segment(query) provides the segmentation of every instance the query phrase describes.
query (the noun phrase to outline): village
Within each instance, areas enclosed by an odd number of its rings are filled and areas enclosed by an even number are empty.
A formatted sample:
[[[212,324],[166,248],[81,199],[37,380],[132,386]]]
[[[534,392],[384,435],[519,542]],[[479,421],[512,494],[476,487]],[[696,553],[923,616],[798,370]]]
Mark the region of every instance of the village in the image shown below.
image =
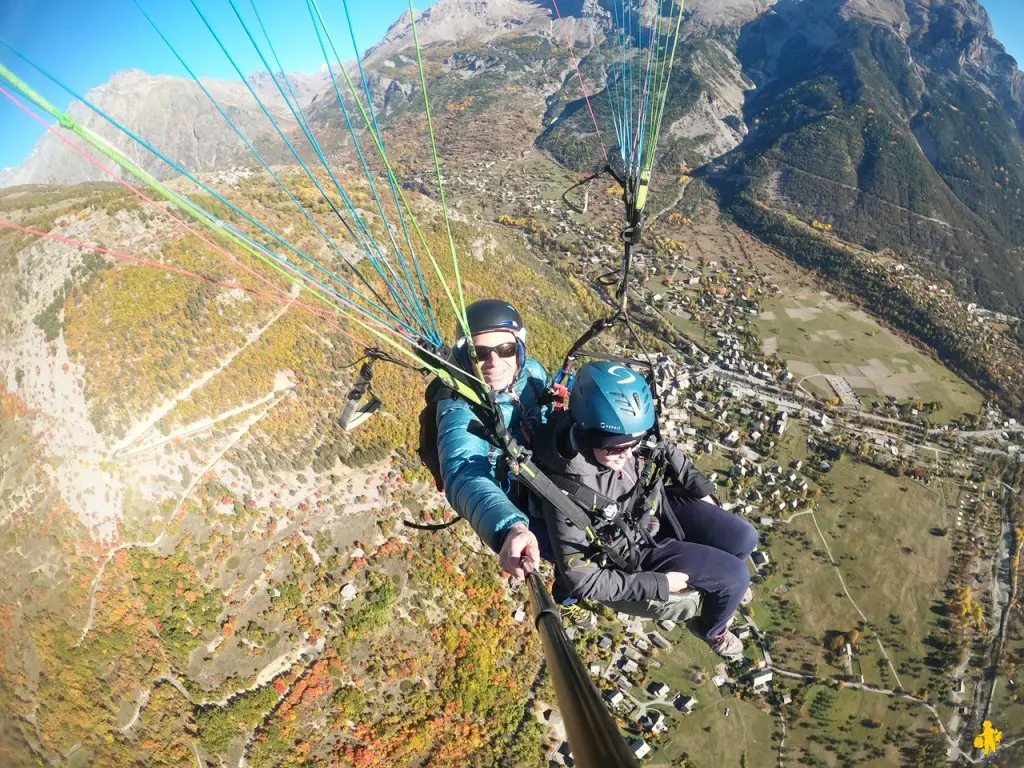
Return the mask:
[[[857,419],[858,411],[829,408],[793,392],[785,367],[774,370],[762,361],[747,359],[736,335],[719,331],[717,349],[706,351],[694,344],[687,349],[690,365],[681,365],[674,356],[657,355],[654,379],[663,402],[662,437],[677,442],[691,457],[711,459],[724,469],[708,472],[708,478],[718,486],[721,506],[747,517],[759,530],[760,544],[749,560],[756,584],[775,571],[770,547],[776,530],[800,515],[813,513],[821,495],[820,481],[828,476],[834,462],[853,449],[861,461],[927,485],[938,475],[961,483],[966,491],[954,518],[972,567],[963,566],[958,579],[978,584],[994,555],[1001,558],[998,526],[982,525],[983,492],[976,482],[985,457],[1000,449],[1008,459],[1014,445],[1005,442],[1001,449],[975,445],[980,439],[958,432],[955,443],[963,447],[955,453],[930,441],[931,434],[948,438],[949,430],[930,432],[912,422],[899,425]],[[610,710],[628,730],[630,750],[641,760],[651,754],[654,745],[671,737],[671,732],[702,703],[694,693],[676,690],[658,678],[663,665],[651,653],[668,653],[686,627],[670,621],[656,622],[620,614],[615,617],[616,631],[611,633],[595,616],[566,630],[572,640],[589,634],[602,660],[590,664],[590,671]],[[751,615],[738,616],[733,629],[749,648],[741,664],[718,663],[710,677],[720,701],[703,703],[718,707],[738,695],[769,712],[790,704],[790,692],[773,689],[774,672],[769,644]],[[846,638],[830,655],[836,666],[828,680],[864,686],[865,680],[857,649]],[[776,461],[776,450],[795,423],[805,437],[811,459]],[[957,677],[952,693],[957,704],[954,724],[965,723],[970,716],[963,680]],[[573,765],[568,743],[562,739],[550,754],[551,765]],[[1015,433],[1017,425],[993,409],[984,414],[1002,432]],[[988,504],[995,504],[996,493],[988,490]],[[559,723],[550,723],[555,734],[562,733]],[[694,683],[704,682],[696,672]]]
[[[763,344],[754,321],[761,311],[762,300],[782,293],[751,270],[712,260],[677,263],[668,276],[653,260],[639,256],[637,268],[646,271],[647,285],[632,296],[647,312],[669,322],[683,316],[693,325],[676,340],[674,354],[659,353],[651,361],[656,392],[661,404],[661,435],[710,470],[722,507],[747,517],[759,530],[760,544],[749,560],[756,583],[775,571],[770,549],[775,531],[798,516],[814,513],[833,465],[846,455],[891,475],[928,485],[939,477],[964,489],[954,520],[966,554],[956,578],[978,584],[992,559],[1005,557],[1001,542],[1008,522],[981,516],[980,510],[997,506],[1001,493],[980,487],[993,459],[1012,463],[1023,459],[1024,428],[990,403],[969,421],[949,420],[936,426],[931,417],[943,404],[880,396],[865,402],[842,375],[824,376],[828,391],[812,390]],[[669,652],[684,626],[617,615],[622,632],[603,632],[595,619],[568,628],[570,635],[601,633],[596,642],[601,659],[589,668],[609,707],[628,731],[630,748],[637,758],[644,758],[702,703],[694,693],[674,689],[658,677],[663,664],[650,654]],[[733,630],[749,645],[742,664],[718,664],[710,678],[722,703],[737,695],[769,711],[779,711],[792,700],[786,689],[775,690],[770,645],[751,616],[738,617]],[[865,679],[855,645],[844,638],[829,654],[836,668],[829,679],[864,687]],[[950,731],[963,727],[972,715],[960,676],[949,693],[956,704]],[[794,430],[806,447],[806,459],[790,459],[781,448]],[[551,765],[572,765],[568,743],[562,739],[550,754]],[[974,311],[970,322],[981,326],[993,319]],[[992,610],[1002,608],[994,593]]]

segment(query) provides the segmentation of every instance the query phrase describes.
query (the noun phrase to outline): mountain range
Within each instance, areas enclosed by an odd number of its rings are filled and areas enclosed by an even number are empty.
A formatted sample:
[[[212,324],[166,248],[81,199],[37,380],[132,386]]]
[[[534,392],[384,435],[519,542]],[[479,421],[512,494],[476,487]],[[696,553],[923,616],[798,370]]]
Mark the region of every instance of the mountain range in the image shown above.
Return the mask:
[[[1024,75],[996,37],[984,8],[974,0],[699,0],[688,4],[666,115],[658,169],[675,175],[682,166],[714,188],[724,209],[769,241],[771,235],[742,212],[752,204],[805,222],[824,221],[841,240],[922,265],[990,308],[1024,316]],[[600,161],[590,141],[592,128],[567,58],[562,29],[550,0],[441,0],[418,15],[417,30],[427,60],[431,98],[437,110],[472,103],[469,109],[450,115],[452,134],[494,121],[521,108],[545,114],[535,144],[569,167],[588,171]],[[254,164],[247,150],[193,82],[126,71],[87,96],[193,172]],[[363,58],[384,125],[419,130],[405,109],[419,98],[408,13]],[[600,64],[609,0],[578,0],[557,5],[589,85],[603,135],[613,137]],[[0,177],[1,185],[75,183],[101,176],[49,134],[23,164]],[[243,82],[203,81],[247,135],[272,163],[292,162]],[[288,76],[312,125],[344,144],[334,88],[325,72]],[[70,113],[164,179],[175,174],[79,103]],[[299,131],[270,76],[264,73],[248,83],[291,134]],[[444,152],[446,165],[458,167],[468,144],[455,135]]]

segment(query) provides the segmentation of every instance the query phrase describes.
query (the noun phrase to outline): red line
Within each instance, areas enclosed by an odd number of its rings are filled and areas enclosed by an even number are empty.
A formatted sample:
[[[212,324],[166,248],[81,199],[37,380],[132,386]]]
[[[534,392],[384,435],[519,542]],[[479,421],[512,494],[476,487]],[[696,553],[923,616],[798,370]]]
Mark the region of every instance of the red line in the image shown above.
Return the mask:
[[[99,162],[56,130],[56,126],[49,125],[6,89],[0,85],[0,93],[31,118],[45,127],[52,134],[69,148],[99,170],[128,189],[162,213],[186,231],[199,239],[217,252],[225,256],[235,264],[266,285],[279,295],[280,299],[290,300],[287,290],[271,281],[265,276],[242,262],[235,256],[224,248],[193,228],[185,221],[178,218],[157,201],[149,197],[128,182],[117,173]],[[364,343],[344,330],[329,317],[344,317],[341,313],[326,308],[295,302],[299,306],[324,319],[330,327],[362,344]],[[83,246],[99,251],[91,246]],[[155,266],[160,263],[152,262]]]
[[[4,95],[20,109],[43,126],[69,148],[99,170],[134,193],[141,199],[151,204],[183,228],[266,284],[286,297],[288,292],[248,266],[241,263],[233,254],[190,227],[188,223],[177,218],[157,201],[150,198],[123,178],[116,172],[100,163],[57,131],[56,127],[48,124],[2,86],[0,86],[0,94]]]
[[[588,109],[600,143],[605,162],[608,163],[608,153],[592,107],[586,87],[583,80],[579,65],[569,38],[567,30],[556,0],[552,0],[563,33],[585,100]]]
[[[337,313],[297,301],[292,302],[285,296],[249,288],[229,280],[220,280],[179,267],[90,244],[85,242],[31,228],[25,227],[0,219],[0,228],[11,230],[59,242],[76,247],[101,253],[121,261],[133,263],[200,280],[229,289],[238,289],[257,296],[264,297],[281,304],[291,303],[317,313],[328,311],[330,315],[341,316]]]
[[[0,229],[7,229],[44,238],[80,248],[102,253],[120,261],[142,265],[167,272],[204,281],[228,289],[238,289],[250,294],[268,299],[281,304],[292,303],[315,314],[327,311],[337,317],[338,313],[311,306],[298,301],[292,301],[278,295],[246,287],[227,280],[217,280],[211,277],[182,268],[116,251],[58,235],[21,226],[0,218]],[[351,339],[360,347],[365,346],[365,341],[358,338],[328,319],[327,321],[335,330]]]

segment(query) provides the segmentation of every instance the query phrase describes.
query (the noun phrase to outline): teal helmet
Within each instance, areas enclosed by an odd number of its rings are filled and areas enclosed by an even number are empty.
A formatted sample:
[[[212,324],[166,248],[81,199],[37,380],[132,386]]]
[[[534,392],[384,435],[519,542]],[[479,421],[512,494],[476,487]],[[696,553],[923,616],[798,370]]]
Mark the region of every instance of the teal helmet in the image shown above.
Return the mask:
[[[577,373],[570,397],[569,409],[582,443],[588,447],[610,447],[636,442],[654,427],[656,418],[652,392],[644,376],[625,365],[607,361],[587,363]]]

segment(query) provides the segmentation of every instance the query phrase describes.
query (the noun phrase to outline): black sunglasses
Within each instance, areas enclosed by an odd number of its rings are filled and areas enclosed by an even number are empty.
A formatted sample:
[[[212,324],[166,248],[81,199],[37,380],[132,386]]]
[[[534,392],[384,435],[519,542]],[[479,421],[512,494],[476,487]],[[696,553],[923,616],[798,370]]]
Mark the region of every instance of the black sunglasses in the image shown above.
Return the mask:
[[[477,357],[481,361],[488,359],[492,352],[497,354],[500,358],[510,358],[516,356],[518,349],[518,343],[514,341],[510,341],[491,347],[480,345],[474,345]]]
[[[610,455],[621,455],[639,446],[639,441],[622,445],[606,447],[602,447],[601,450]]]

